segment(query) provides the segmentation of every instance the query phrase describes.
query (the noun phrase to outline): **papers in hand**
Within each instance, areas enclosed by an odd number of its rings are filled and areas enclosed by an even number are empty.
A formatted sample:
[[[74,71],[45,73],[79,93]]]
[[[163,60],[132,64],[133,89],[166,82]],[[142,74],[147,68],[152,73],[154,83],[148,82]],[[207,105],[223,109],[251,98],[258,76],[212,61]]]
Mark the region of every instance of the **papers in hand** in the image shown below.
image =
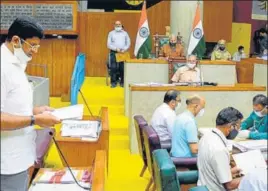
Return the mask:
[[[74,105],[70,106],[57,109],[56,109],[52,112],[50,113],[54,116],[62,120],[71,119],[82,119],[83,115],[83,112],[84,108],[83,104],[77,104],[79,105]]]
[[[267,165],[264,159],[263,155],[262,155],[260,150],[254,150],[250,151],[242,153],[232,155],[235,162],[238,168],[239,168],[242,170],[242,174],[244,174],[244,175],[248,173],[254,169],[259,168],[267,168]]]
[[[61,136],[66,137],[77,137],[88,138],[84,140],[86,140],[90,141],[90,140],[94,141],[98,140],[101,130],[101,123],[98,121],[86,121],[70,120],[66,120],[62,122],[61,132]]]
[[[244,152],[252,150],[260,150],[264,152],[267,151],[267,140],[247,140],[249,141],[244,141],[234,142],[234,146],[240,150],[240,151]]]

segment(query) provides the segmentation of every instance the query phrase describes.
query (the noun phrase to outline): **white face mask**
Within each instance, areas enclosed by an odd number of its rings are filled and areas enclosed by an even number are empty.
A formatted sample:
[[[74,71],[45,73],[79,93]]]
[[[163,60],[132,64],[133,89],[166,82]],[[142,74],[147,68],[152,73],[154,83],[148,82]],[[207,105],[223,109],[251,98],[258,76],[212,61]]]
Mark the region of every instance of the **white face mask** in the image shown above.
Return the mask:
[[[195,68],[196,64],[187,63],[187,66],[191,69]]]
[[[204,115],[205,111],[204,107],[203,109],[201,109],[197,115],[197,117],[202,117]]]
[[[266,116],[261,112],[263,111],[254,111],[254,113],[259,117],[261,117]]]
[[[179,103],[178,104],[175,109],[175,111],[177,114],[181,106],[181,102]]]
[[[122,27],[115,27],[115,30],[118,32],[122,30]]]
[[[32,58],[25,54],[24,50],[23,52],[21,41],[20,42],[20,48],[15,48],[15,47],[13,44],[14,54],[20,61],[22,65],[27,65],[27,64]],[[27,67],[25,66],[21,67],[25,69]]]

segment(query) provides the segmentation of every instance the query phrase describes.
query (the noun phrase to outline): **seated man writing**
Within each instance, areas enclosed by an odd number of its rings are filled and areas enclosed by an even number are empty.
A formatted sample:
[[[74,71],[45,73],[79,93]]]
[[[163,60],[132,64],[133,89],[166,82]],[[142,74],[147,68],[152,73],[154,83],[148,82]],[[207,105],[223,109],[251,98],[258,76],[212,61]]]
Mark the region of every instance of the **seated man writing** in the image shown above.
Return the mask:
[[[163,103],[157,108],[153,114],[151,121],[151,124],[154,129],[157,133],[161,142],[170,142],[171,140],[171,136],[173,129],[172,131],[174,121],[176,117],[176,113],[175,110],[179,109],[181,104],[181,100],[179,94],[180,94],[178,91],[174,90],[171,90],[167,91],[164,97],[164,103]]]
[[[246,138],[258,140],[261,139],[268,139],[268,129],[267,110],[267,103],[268,101],[266,96],[264,95],[259,94],[253,98],[253,110],[254,110],[250,115],[241,125],[241,130],[238,135],[239,138]]]
[[[211,60],[222,60],[224,61],[231,60],[231,55],[226,49],[226,41],[222,39],[223,40],[219,40],[217,45],[216,46],[215,50],[212,52],[211,56]]]
[[[228,144],[227,139],[234,139],[238,132],[237,132],[241,122],[243,115],[239,111],[232,107],[228,107],[220,111],[216,118],[216,127],[210,132],[205,134],[200,140],[198,146],[198,151],[197,164],[199,172],[198,186],[207,186],[208,190],[215,191],[221,191],[232,190],[237,189],[240,183],[241,178],[237,178],[233,179],[234,175],[241,171],[236,167],[231,168],[230,163],[231,159],[227,145]]]
[[[186,101],[187,106],[187,110],[181,114],[176,117],[174,124],[172,136],[172,142],[171,155],[174,157],[193,157],[197,155],[198,149],[197,142],[198,144],[198,131],[197,124],[195,118],[195,117],[199,116],[203,116],[204,112],[205,104],[205,100],[204,98],[197,95],[196,95],[189,97]]]
[[[163,57],[167,59],[169,58],[184,59],[184,49],[182,45],[177,43],[177,38],[176,36],[172,34],[170,37],[169,42],[169,44],[166,44],[162,46],[159,54],[159,58],[160,57],[164,58]]]
[[[179,68],[178,69],[173,76],[171,80],[173,83],[184,82],[199,82],[201,81],[201,77],[200,70],[197,66],[197,57],[194,55],[190,55],[187,60],[187,62],[186,66],[183,66]]]

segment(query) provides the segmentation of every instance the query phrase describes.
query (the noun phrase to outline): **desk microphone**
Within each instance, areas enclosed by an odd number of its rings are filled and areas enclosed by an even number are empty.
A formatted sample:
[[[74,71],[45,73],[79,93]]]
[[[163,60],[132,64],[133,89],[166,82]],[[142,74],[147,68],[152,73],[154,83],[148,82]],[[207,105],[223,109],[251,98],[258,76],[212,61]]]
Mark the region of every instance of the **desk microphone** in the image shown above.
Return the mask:
[[[50,131],[49,134],[52,138],[59,152],[65,163],[73,178],[76,184],[81,188],[85,190],[90,190],[90,188],[88,187],[84,187],[79,184],[74,175],[70,167],[63,154],[58,145],[58,144],[53,135],[53,132]]]

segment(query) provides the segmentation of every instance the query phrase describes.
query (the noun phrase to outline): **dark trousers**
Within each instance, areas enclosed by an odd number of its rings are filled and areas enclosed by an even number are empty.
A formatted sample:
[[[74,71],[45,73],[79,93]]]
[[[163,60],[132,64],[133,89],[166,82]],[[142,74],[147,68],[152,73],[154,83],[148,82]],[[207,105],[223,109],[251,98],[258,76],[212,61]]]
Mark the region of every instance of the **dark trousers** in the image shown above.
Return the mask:
[[[124,62],[116,62],[116,58],[115,53],[117,52],[111,52],[110,55],[110,70],[111,82],[112,84],[116,84],[120,77],[120,83],[123,84],[124,82]]]

